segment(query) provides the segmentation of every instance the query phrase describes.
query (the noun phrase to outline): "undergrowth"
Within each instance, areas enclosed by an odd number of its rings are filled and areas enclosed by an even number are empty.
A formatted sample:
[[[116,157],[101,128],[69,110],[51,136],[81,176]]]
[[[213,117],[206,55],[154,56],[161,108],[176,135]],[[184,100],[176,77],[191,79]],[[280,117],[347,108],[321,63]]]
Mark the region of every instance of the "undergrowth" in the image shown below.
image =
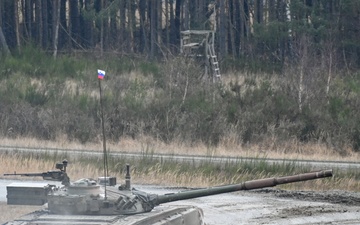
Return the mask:
[[[102,81],[106,136],[109,141],[117,142],[125,138],[140,139],[147,136],[166,144],[178,142],[191,146],[201,143],[212,149],[223,146],[235,149],[259,144],[264,151],[277,151],[290,143],[296,143],[295,146],[303,146],[307,144],[322,144],[338,155],[347,156],[359,150],[360,142],[360,117],[357,112],[360,105],[359,90],[356,85],[360,82],[360,77],[357,71],[338,71],[332,75],[331,82],[327,84],[328,74],[317,65],[306,69],[303,79],[303,83],[299,84],[299,73],[297,65],[274,73],[255,71],[240,72],[234,71],[222,75],[222,82],[214,85],[209,77],[205,77],[203,68],[189,59],[177,58],[170,58],[165,62],[152,62],[140,57],[131,56],[121,57],[109,55],[99,58],[93,56],[61,55],[55,59],[46,53],[28,45],[20,55],[3,58],[0,67],[0,118],[2,122],[0,129],[0,137],[9,138],[22,138],[26,137],[54,141],[60,136],[66,136],[69,141],[78,141],[83,144],[95,142],[99,139],[99,129],[101,121],[99,114],[99,83],[97,79],[97,69],[106,70],[106,78]],[[293,149],[284,149],[284,152],[309,152],[309,149],[299,148]]]

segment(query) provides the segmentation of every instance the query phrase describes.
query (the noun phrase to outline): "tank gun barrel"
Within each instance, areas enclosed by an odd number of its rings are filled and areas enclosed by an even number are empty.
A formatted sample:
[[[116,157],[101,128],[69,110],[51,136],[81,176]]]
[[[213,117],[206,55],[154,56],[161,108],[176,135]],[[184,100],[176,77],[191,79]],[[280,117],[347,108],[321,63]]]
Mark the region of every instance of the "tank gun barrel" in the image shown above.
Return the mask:
[[[219,186],[195,190],[185,191],[177,193],[173,193],[162,195],[158,195],[154,200],[155,205],[158,205],[164,203],[194,198],[207,196],[238,191],[241,190],[249,190],[276,186],[280,184],[284,184],[304,181],[322,178],[328,177],[332,177],[332,169],[328,170],[321,170],[323,171],[305,173],[296,175],[280,177],[260,179],[256,180],[248,181],[237,184]]]

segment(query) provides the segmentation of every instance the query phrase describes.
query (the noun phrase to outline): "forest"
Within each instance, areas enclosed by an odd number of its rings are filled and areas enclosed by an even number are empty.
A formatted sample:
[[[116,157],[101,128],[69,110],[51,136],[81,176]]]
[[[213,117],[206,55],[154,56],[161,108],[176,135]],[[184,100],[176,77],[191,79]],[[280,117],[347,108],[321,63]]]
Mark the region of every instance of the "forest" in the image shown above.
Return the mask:
[[[228,143],[243,144],[266,143],[266,148],[278,146],[281,142],[292,141],[298,143],[321,143],[339,152],[349,149],[357,152],[360,148],[360,117],[357,112],[360,106],[360,0],[118,0],[1,0],[0,5],[0,74],[1,95],[0,100],[1,136],[28,135],[52,140],[60,133],[66,133],[70,139],[76,139],[85,142],[97,135],[94,128],[99,124],[96,98],[90,94],[97,84],[85,82],[91,70],[105,69],[111,73],[105,99],[106,109],[108,113],[107,131],[114,141],[125,135],[134,138],[141,133],[168,143],[175,140],[191,143],[203,142],[210,146]],[[187,30],[213,31],[215,35],[215,51],[219,60],[222,73],[222,82],[216,85],[204,83],[201,76],[202,68],[195,62],[181,57],[181,32]],[[75,92],[67,91],[69,79],[76,82]],[[134,71],[143,75],[141,79],[131,77]],[[77,109],[70,117],[71,105]],[[30,112],[24,116],[23,111]]]
[[[180,31],[189,30],[216,30],[216,49],[221,59],[229,58],[247,61],[260,60],[269,64],[275,64],[282,67],[288,63],[297,63],[304,51],[308,50],[307,57],[332,59],[332,64],[339,68],[352,67],[358,68],[360,61],[359,31],[360,27],[359,12],[360,0],[194,0],[52,0],[2,0],[0,4],[0,26],[8,47],[12,51],[16,50],[21,51],[22,46],[32,43],[39,47],[56,55],[58,51],[66,53],[73,51],[95,51],[100,55],[106,52],[115,52],[120,55],[139,54],[151,58],[162,58],[169,54],[175,54],[179,53],[180,37]],[[3,47],[4,49],[4,39],[0,39]]]

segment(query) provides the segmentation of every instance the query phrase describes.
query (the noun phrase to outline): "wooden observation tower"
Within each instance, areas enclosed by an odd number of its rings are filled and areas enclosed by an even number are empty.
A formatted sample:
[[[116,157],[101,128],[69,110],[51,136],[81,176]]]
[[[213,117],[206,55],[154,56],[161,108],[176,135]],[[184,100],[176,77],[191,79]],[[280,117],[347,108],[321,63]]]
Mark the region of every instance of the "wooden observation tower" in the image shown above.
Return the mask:
[[[194,58],[195,61],[205,67],[205,76],[212,79],[213,83],[220,82],[221,80],[221,76],[219,67],[219,63],[216,55],[214,46],[215,36],[215,32],[210,30],[188,30],[184,31],[181,31],[181,46],[180,50],[182,54],[188,57]]]

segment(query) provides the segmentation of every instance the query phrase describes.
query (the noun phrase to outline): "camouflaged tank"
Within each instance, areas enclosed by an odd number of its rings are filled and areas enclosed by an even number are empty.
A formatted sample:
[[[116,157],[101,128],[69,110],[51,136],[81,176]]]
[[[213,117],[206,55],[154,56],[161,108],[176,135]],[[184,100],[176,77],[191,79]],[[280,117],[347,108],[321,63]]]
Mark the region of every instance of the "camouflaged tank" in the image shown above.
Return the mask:
[[[244,190],[256,189],[276,186],[276,185],[309,180],[328,177],[332,177],[332,170],[326,170],[276,178],[270,178],[248,181],[242,183],[191,190],[161,195],[144,192],[131,187],[130,180],[129,166],[127,164],[127,172],[125,178],[125,185],[116,185],[116,178],[112,177],[102,177],[97,180],[84,178],[72,183],[66,173],[67,162],[65,159],[62,163],[55,164],[58,170],[41,173],[3,174],[6,176],[12,175],[29,176],[41,176],[44,180],[61,181],[63,186],[58,187],[51,184],[46,192],[47,208],[24,216],[5,224],[106,224],[127,225],[138,224],[136,225],[165,224],[174,225],[187,224],[202,225],[204,216],[202,210],[195,206],[165,206],[164,203],[207,196]],[[11,195],[8,189],[8,196],[12,196]],[[16,203],[21,205],[21,201]]]

